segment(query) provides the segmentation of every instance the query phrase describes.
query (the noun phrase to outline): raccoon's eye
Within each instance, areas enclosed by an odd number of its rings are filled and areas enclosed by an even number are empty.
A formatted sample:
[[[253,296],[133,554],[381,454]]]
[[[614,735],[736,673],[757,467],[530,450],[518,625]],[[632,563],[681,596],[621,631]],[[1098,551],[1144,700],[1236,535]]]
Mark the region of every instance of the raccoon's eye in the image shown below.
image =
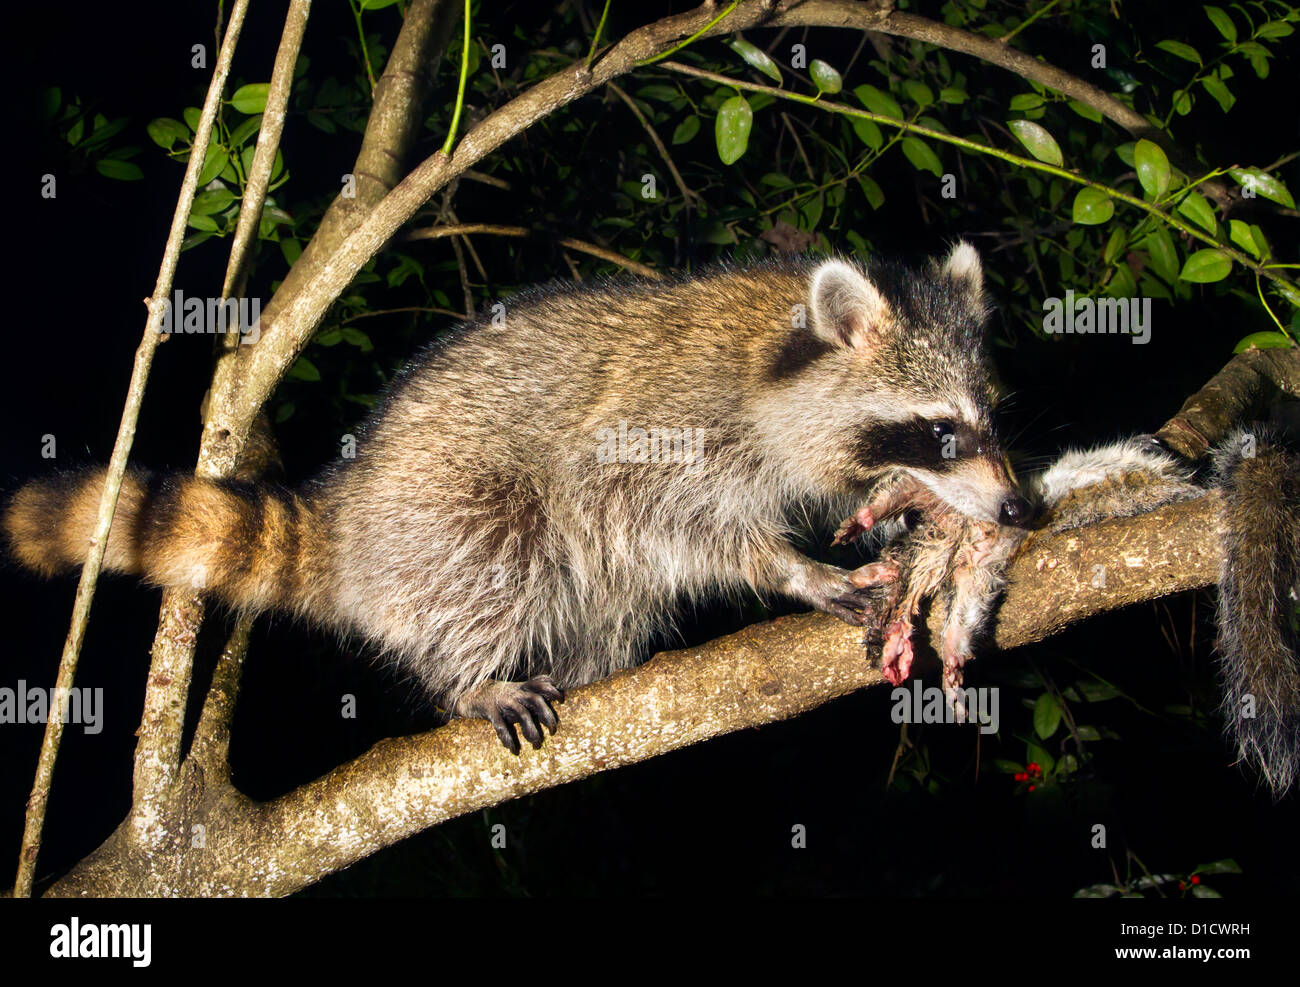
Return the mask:
[[[934,437],[939,440],[943,440],[946,436],[955,434],[955,427],[952,422],[945,420],[935,420],[930,423],[931,430]]]

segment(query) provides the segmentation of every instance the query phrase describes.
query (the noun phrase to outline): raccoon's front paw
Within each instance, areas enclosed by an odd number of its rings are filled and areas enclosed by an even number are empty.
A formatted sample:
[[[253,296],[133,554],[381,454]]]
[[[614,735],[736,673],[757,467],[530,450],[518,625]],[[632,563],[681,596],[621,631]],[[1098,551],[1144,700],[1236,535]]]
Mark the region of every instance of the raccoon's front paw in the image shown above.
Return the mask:
[[[806,601],[817,609],[855,626],[868,626],[878,622],[878,611],[881,605],[881,597],[875,590],[898,580],[901,570],[897,564],[890,562],[874,562],[851,571],[825,566],[818,586],[807,594]]]
[[[464,697],[456,704],[456,712],[462,716],[486,719],[491,723],[504,746],[514,754],[520,754],[520,744],[513,728],[514,723],[518,725],[526,740],[536,749],[540,748],[543,740],[542,726],[548,728],[553,735],[558,725],[558,718],[548,703],[564,701],[564,693],[549,676],[538,676],[521,683],[490,681]]]

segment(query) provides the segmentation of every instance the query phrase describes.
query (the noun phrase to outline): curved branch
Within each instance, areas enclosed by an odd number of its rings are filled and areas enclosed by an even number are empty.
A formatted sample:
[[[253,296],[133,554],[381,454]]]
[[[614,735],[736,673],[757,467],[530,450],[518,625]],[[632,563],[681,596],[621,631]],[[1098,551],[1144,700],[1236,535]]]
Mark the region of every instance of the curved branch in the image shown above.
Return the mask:
[[[484,234],[524,238],[540,235],[536,231],[524,226],[483,223],[456,223],[413,230],[406,235],[407,240],[427,240],[475,234]],[[594,256],[618,265],[641,276],[658,280],[663,276],[655,269],[616,252],[587,241],[569,237],[560,237],[555,240],[561,246]]]

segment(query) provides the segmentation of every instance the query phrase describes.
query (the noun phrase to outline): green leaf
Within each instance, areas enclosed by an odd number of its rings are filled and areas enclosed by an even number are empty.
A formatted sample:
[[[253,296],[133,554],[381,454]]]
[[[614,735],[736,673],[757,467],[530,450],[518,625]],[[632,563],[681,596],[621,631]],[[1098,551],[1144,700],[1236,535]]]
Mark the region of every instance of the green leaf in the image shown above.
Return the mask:
[[[859,174],[857,178],[862,191],[872,209],[877,211],[885,200],[884,193],[876,181],[866,174]]]
[[[1293,344],[1290,338],[1280,332],[1257,332],[1248,335],[1238,342],[1233,350],[1234,355],[1250,349],[1270,349],[1277,348],[1282,349],[1291,348]]]
[[[968,98],[967,94],[962,90],[954,87],[945,87],[940,90],[939,95],[939,100],[945,103],[954,104],[960,104],[965,102]]]
[[[191,131],[197,131],[201,116],[201,110],[196,107],[188,107],[183,110],[183,119]]]
[[[931,172],[937,177],[942,177],[943,172],[940,160],[932,149],[924,142],[918,138],[911,136],[903,137],[900,143],[903,154],[918,170]]]
[[[671,102],[683,99],[682,95],[676,87],[668,85],[648,85],[637,90],[636,96],[643,99],[664,102]]]
[[[287,373],[288,378],[312,382],[321,381],[321,374],[314,364],[305,357],[299,357],[297,361],[292,365]]]
[[[1236,102],[1236,98],[1222,81],[1218,77],[1212,75],[1204,77],[1201,81],[1202,86],[1219,104],[1223,112],[1227,113]]]
[[[150,122],[146,128],[147,133],[154,142],[165,149],[170,150],[178,141],[189,142],[191,133],[190,129],[180,122],[170,118],[159,118]]]
[[[1240,43],[1237,47],[1238,53],[1244,55],[1250,62],[1258,78],[1267,78],[1269,71],[1268,60],[1271,56],[1271,52],[1264,46],[1256,42],[1249,41]]]
[[[843,82],[840,73],[827,63],[819,59],[814,59],[809,66],[810,76],[820,92],[835,94],[842,90]]]
[[[853,90],[854,94],[867,110],[875,114],[901,120],[903,116],[902,110],[892,96],[868,84],[864,84],[857,87]]]
[[[191,214],[187,220],[187,225],[196,229],[208,232],[215,232],[219,229],[215,220],[209,216]]]
[[[1171,178],[1171,170],[1167,157],[1162,149],[1151,141],[1143,139],[1137,142],[1134,152],[1134,158],[1138,179],[1146,193],[1153,199],[1157,199],[1168,190]]]
[[[143,172],[137,165],[125,161],[106,159],[102,159],[96,162],[96,169],[101,175],[115,180],[134,181],[143,178]]]
[[[1119,263],[1112,270],[1105,287],[1105,293],[1108,297],[1117,298],[1133,298],[1136,294],[1136,282],[1131,269],[1127,263]]]
[[[1102,120],[1102,114],[1094,108],[1077,100],[1072,99],[1067,101],[1067,105],[1078,115],[1092,122],[1100,123]]]
[[[1135,142],[1126,142],[1118,145],[1114,149],[1116,154],[1124,164],[1131,168],[1135,168],[1135,150],[1136,146]]]
[[[377,10],[390,6],[399,0],[361,0],[361,8],[367,10]]]
[[[675,128],[671,142],[675,145],[687,143],[697,135],[701,126],[700,118],[694,114],[687,117]]]
[[[1184,43],[1172,40],[1164,40],[1157,43],[1156,47],[1177,57],[1199,65],[1202,64],[1202,59],[1196,49]]]
[[[1220,281],[1230,273],[1232,266],[1232,259],[1220,249],[1202,249],[1192,254],[1184,264],[1179,276],[1183,280],[1195,283],[1208,283]]]
[[[1273,39],[1287,37],[1293,33],[1293,29],[1286,21],[1274,20],[1261,25],[1255,32],[1255,37],[1260,38]]]
[[[1015,96],[1010,100],[1009,107],[1012,112],[1019,112],[1035,109],[1044,105],[1045,101],[1044,97],[1036,93],[1023,93]]]
[[[1113,201],[1100,189],[1085,187],[1079,191],[1074,200],[1072,210],[1072,218],[1074,222],[1083,225],[1094,225],[1106,222],[1113,216],[1114,210]]]
[[[1167,228],[1161,225],[1146,236],[1141,244],[1146,250],[1151,261],[1151,266],[1162,279],[1171,283],[1177,279],[1179,268],[1177,251],[1172,238]]]
[[[250,115],[264,113],[270,83],[256,83],[242,86],[234,92],[230,100],[231,105],[240,112]]]
[[[753,44],[742,39],[736,38],[728,42],[729,46],[751,66],[775,81],[778,85],[782,83],[782,75],[776,63],[764,52]]]
[[[1295,208],[1295,203],[1290,192],[1282,182],[1272,175],[1257,168],[1234,168],[1229,170],[1229,174],[1244,188],[1253,188],[1256,194],[1289,208]]]
[[[261,113],[248,118],[232,131],[230,135],[230,147],[239,148],[245,141],[259,130],[262,118]]]
[[[873,121],[858,117],[850,118],[852,127],[855,133],[861,141],[873,150],[879,150],[883,143],[883,137],[879,128]]]
[[[217,188],[202,191],[196,195],[191,211],[191,215],[210,215],[220,212],[229,206],[236,198],[233,192],[225,188]]]
[[[1194,104],[1194,99],[1190,91],[1183,89],[1175,92],[1173,99],[1174,110],[1181,116],[1185,116],[1189,114],[1193,108]]]
[[[1103,249],[1103,262],[1108,265],[1114,264],[1127,242],[1127,235],[1124,229],[1116,228],[1108,239]]]
[[[1213,210],[1206,199],[1197,192],[1191,190],[1181,201],[1176,210],[1211,234],[1216,233],[1216,223]]]
[[[738,160],[746,151],[753,118],[752,109],[744,97],[737,95],[725,101],[718,111],[715,128],[715,139],[720,159],[728,166]]]
[[[903,82],[903,90],[909,98],[923,108],[933,105],[935,100],[932,90],[922,82],[910,79]]]
[[[222,170],[226,166],[228,159],[227,153],[220,145],[213,143],[208,147],[203,166],[198,177],[198,185],[202,187],[212,181]]]
[[[362,331],[352,327],[344,327],[341,331],[344,340],[351,345],[359,347],[363,353],[372,351],[374,347],[370,337]]]
[[[1256,243],[1252,227],[1246,222],[1234,219],[1229,221],[1230,237],[1231,241],[1248,253],[1257,260],[1262,259],[1263,253],[1263,246]]]
[[[285,238],[280,241],[280,245],[281,253],[290,267],[295,263],[302,252],[302,245],[297,239],[291,238]]]
[[[1059,167],[1063,165],[1063,158],[1059,145],[1046,129],[1034,122],[1026,120],[1010,120],[1008,125],[1012,132],[1020,142],[1036,159]]]
[[[1237,39],[1237,30],[1229,14],[1217,6],[1206,5],[1203,9],[1220,34],[1230,43],[1235,43]]]

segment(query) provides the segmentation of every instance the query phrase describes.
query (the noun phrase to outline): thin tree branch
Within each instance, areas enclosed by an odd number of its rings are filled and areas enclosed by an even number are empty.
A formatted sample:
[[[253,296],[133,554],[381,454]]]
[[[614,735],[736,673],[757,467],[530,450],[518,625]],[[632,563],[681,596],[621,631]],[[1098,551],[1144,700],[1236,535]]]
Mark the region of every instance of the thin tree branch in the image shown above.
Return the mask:
[[[222,288],[222,298],[242,297],[276,155],[281,141],[294,74],[311,7],[311,0],[291,0],[275,61],[252,162],[242,198],[241,207]],[[196,730],[194,748],[201,752],[209,752],[219,760],[203,765],[210,771],[229,770],[224,760],[228,744],[229,724],[252,620],[241,616],[222,656],[225,666],[219,665],[212,689],[229,702],[214,701],[214,695],[209,694]],[[165,670],[163,675],[151,674],[146,697],[146,710],[153,702],[154,708],[184,708],[192,666],[192,656],[179,669]],[[241,345],[239,333],[220,336],[222,348],[220,359],[230,357],[229,350]],[[147,738],[142,728],[138,757]],[[168,598],[164,593],[163,611],[168,610]],[[162,646],[162,640],[155,640],[156,653]],[[221,737],[223,742],[213,742],[212,734]],[[182,649],[192,654],[192,645]],[[160,625],[159,636],[167,629]],[[170,679],[169,685],[156,684]]]
[[[699,196],[687,186],[667,149],[653,127],[632,99],[618,86],[611,82],[606,86],[627,105],[649,137],[669,170],[674,182],[688,204],[696,202]]]
[[[404,237],[409,240],[423,240],[479,234],[526,238],[542,235],[525,226],[479,223],[459,223],[417,229],[410,232]],[[663,277],[657,270],[611,250],[590,242],[567,237],[555,239],[559,245],[615,263],[641,276],[657,279]]]
[[[142,339],[134,357],[133,370],[98,509],[96,523],[78,585],[71,621],[56,680],[56,695],[65,696],[72,687],[91,606],[156,347],[160,343],[165,300],[170,293],[204,156],[194,152],[188,161],[155,286]],[[47,721],[33,787],[28,806],[13,896],[30,897],[54,766],[62,734],[63,716],[51,714]],[[194,148],[207,147],[249,0],[236,0],[195,132]],[[164,773],[175,768],[179,755],[178,749],[160,750],[148,769]]]

